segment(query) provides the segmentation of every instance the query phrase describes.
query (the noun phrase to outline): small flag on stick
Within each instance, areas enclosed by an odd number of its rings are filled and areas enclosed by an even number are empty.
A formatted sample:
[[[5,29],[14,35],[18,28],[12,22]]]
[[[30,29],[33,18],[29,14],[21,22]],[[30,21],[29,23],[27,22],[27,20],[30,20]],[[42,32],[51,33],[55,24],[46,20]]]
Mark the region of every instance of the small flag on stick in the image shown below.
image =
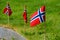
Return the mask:
[[[26,24],[27,22],[27,13],[26,6],[24,6],[23,18],[25,22]]]
[[[33,14],[31,16],[30,26],[32,27],[36,26],[36,25],[41,23],[45,21],[45,6],[42,6],[40,9]]]
[[[6,4],[8,5],[4,8],[3,13],[8,15],[8,28],[9,26],[9,17],[12,13],[9,3]]]

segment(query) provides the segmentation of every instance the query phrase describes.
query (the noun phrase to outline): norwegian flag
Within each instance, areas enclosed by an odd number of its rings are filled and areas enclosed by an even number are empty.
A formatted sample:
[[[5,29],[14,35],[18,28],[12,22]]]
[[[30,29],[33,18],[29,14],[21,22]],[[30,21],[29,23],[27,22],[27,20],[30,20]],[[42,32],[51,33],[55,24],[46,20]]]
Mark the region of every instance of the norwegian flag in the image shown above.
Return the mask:
[[[25,22],[26,24],[27,22],[27,10],[25,9],[23,14],[23,18]]]
[[[9,3],[8,5],[7,3],[7,5],[4,9],[3,13],[8,15],[9,17],[12,13]]]
[[[38,11],[31,15],[30,27],[31,26],[32,27],[36,26],[36,25],[41,23],[45,21],[45,6],[42,6]]]

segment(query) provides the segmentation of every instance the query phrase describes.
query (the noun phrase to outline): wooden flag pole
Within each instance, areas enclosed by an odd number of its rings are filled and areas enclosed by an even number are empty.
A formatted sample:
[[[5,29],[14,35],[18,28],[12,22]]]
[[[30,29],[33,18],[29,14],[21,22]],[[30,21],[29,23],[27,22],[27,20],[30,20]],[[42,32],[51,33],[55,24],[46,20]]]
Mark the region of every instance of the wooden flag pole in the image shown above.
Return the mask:
[[[24,24],[25,31],[26,33],[26,26],[25,28],[26,23],[25,22],[27,20],[24,20]],[[26,5],[24,5],[24,12],[26,9]]]
[[[8,28],[9,26],[9,11],[8,13]],[[7,7],[9,3],[10,2],[7,2]]]
[[[44,40],[48,40],[46,38],[46,14],[45,12],[45,16],[44,25]],[[43,5],[45,6],[45,1],[43,1]],[[45,10],[46,10],[46,9],[45,8]]]
[[[45,12],[45,16],[44,25],[44,40],[46,40],[46,14]]]
[[[44,40],[46,40],[46,13],[44,11],[45,15],[44,15]],[[45,9],[45,8],[44,8]],[[45,10],[44,10],[45,11]]]

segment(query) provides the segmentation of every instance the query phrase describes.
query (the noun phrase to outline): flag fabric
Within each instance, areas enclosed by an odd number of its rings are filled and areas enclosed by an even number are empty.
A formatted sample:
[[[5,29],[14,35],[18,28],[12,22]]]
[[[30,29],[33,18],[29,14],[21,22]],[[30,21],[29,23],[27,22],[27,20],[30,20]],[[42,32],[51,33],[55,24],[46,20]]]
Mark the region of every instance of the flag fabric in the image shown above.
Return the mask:
[[[12,13],[12,12],[9,4],[6,4],[8,5],[4,8],[3,13],[8,15],[9,17]]]
[[[23,14],[23,18],[25,22],[26,24],[27,22],[27,10],[25,9]]]
[[[42,6],[40,9],[33,14],[31,15],[30,20],[31,18],[30,23],[31,28],[32,27],[36,26],[36,25],[41,23],[45,21],[45,6]]]

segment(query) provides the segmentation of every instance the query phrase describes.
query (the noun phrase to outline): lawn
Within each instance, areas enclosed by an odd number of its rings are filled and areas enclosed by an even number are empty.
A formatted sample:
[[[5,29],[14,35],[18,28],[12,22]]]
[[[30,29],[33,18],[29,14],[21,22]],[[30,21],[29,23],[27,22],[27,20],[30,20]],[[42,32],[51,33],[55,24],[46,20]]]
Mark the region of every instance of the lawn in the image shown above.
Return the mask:
[[[46,40],[60,40],[60,17],[59,19],[60,15],[60,0],[0,0],[0,24],[4,25],[8,25],[8,16],[4,14],[3,15],[3,10],[6,6],[8,1],[10,3],[10,7],[11,7],[13,13],[12,14],[10,17],[10,26],[9,27],[13,28],[19,33],[25,37],[27,38],[25,39],[32,40],[44,40],[44,36],[45,34],[46,36]],[[42,6],[45,5],[46,7],[46,27],[44,27],[44,23],[42,23],[38,25],[35,27],[31,28],[30,25],[30,16]],[[24,22],[22,14],[23,16],[24,6],[25,4],[27,7],[27,12],[28,22],[26,25]],[[46,34],[44,32],[45,29],[46,33]]]

